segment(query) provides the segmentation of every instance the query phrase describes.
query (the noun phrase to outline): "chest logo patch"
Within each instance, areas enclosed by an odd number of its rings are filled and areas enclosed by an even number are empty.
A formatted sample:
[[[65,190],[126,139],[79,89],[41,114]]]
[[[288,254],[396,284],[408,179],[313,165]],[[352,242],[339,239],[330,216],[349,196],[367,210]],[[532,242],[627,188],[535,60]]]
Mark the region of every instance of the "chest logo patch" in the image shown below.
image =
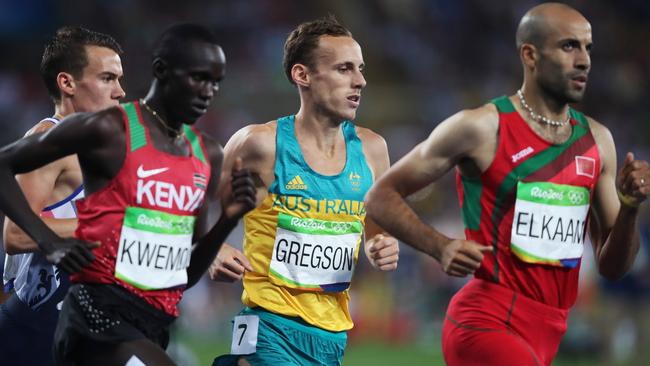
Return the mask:
[[[594,178],[596,165],[595,159],[589,157],[581,156],[575,156],[576,166],[576,174],[580,176],[585,176],[590,178]]]
[[[286,184],[285,187],[288,190],[305,190],[309,188],[307,186],[299,175],[296,175],[293,179]]]

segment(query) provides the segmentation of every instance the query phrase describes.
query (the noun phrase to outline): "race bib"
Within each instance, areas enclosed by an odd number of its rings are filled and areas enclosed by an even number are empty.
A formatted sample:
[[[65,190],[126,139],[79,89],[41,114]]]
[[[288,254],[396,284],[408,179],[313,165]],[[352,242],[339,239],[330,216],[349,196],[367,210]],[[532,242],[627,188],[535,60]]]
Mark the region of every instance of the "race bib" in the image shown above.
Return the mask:
[[[281,286],[311,291],[338,292],[343,291],[349,287],[356,262],[356,252],[360,242],[363,226],[359,221],[344,222],[320,220],[309,218],[300,218],[280,213],[278,217],[278,222],[276,235],[269,272],[271,282]]]
[[[259,317],[256,315],[241,315],[235,317],[233,321],[233,333],[232,337],[231,350],[230,354],[237,355],[245,355],[255,353],[258,335],[259,321]]]
[[[529,183],[519,182],[517,188],[517,195],[511,232],[511,248],[513,253],[524,262],[544,264],[556,266],[573,268],[577,266],[582,255],[584,246],[586,221],[589,208],[590,193],[586,188],[545,182],[535,182]]]
[[[170,214],[158,211],[134,207],[128,207],[125,212],[116,261],[115,272],[115,277],[143,290],[152,290],[163,289],[187,284],[187,274],[186,269],[189,265],[191,252],[192,239],[195,217]]]

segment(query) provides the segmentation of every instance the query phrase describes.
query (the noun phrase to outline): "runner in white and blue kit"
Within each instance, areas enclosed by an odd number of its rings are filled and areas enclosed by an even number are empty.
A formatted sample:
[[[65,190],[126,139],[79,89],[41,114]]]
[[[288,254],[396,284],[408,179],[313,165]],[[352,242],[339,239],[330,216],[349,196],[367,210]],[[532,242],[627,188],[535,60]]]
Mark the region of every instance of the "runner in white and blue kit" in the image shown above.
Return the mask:
[[[4,291],[14,293],[0,308],[0,356],[4,365],[53,365],[52,341],[62,301],[69,287],[68,275],[46,261],[35,243],[10,220],[6,217],[3,233],[6,255],[3,277]],[[92,112],[116,105],[124,95],[120,82],[122,71],[120,55],[122,51],[118,43],[109,36],[77,27],[64,27],[59,30],[45,48],[41,64],[41,74],[55,106],[55,116],[40,120],[26,135],[44,133],[58,124],[63,117],[76,112]],[[75,201],[83,197],[82,177],[76,156],[69,156],[29,173],[16,177],[31,206],[58,235],[70,237],[77,226]]]

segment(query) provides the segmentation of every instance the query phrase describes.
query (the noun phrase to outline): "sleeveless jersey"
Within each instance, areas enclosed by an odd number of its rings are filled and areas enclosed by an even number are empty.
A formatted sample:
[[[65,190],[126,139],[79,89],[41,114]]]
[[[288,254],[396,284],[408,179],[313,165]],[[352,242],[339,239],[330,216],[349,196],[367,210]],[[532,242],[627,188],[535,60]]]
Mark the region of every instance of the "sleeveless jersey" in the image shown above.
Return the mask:
[[[96,258],[91,265],[70,277],[73,283],[117,284],[143,299],[154,307],[173,316],[178,316],[177,304],[181,299],[186,283],[195,220],[203,201],[211,170],[200,134],[187,125],[183,126],[190,153],[189,157],[172,155],[158,150],[153,146],[147,126],[143,123],[139,103],[134,102],[121,105],[126,124],[127,150],[123,165],[118,173],[105,187],[77,202],[79,222],[75,237],[90,242],[101,241],[101,246],[92,250]]]
[[[457,187],[467,239],[493,247],[493,251],[486,256],[475,277],[498,283],[536,301],[566,310],[573,305],[577,296],[578,276],[585,239],[589,207],[600,172],[600,160],[598,150],[585,116],[570,108],[571,135],[563,144],[552,144],[537,135],[517,112],[509,98],[504,96],[493,100],[499,112],[499,140],[494,160],[478,179],[470,179],[457,172]]]
[[[12,255],[7,255],[5,259],[4,276],[5,291],[15,290],[16,296],[32,309],[38,309],[46,303],[54,305],[63,300],[69,286],[69,280],[67,274],[48,262],[40,252],[31,252]],[[73,202],[82,198],[84,194],[82,184],[66,198],[43,209],[40,214],[41,217],[60,218],[76,218],[76,209]],[[57,124],[61,121],[54,117],[50,117],[42,120]]]
[[[268,191],[268,195],[259,207],[245,215],[244,253],[252,264],[253,271],[244,274],[242,302],[249,307],[259,306],[272,312],[292,317],[299,317],[308,323],[327,330],[336,331],[349,329],[353,326],[348,307],[349,299],[348,290],[356,262],[364,227],[365,210],[363,200],[372,183],[372,173],[366,162],[361,143],[351,122],[345,121],[341,126],[346,144],[346,163],[342,172],[336,175],[326,176],[313,171],[305,161],[295,134],[294,116],[277,119],[276,142],[275,179]]]

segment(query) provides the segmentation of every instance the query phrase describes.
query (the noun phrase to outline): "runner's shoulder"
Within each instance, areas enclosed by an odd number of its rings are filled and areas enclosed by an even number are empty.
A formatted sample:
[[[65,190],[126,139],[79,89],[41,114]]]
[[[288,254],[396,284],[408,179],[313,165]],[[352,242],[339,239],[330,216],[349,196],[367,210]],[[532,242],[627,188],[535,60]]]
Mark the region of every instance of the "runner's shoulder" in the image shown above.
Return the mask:
[[[611,137],[611,133],[609,130],[605,125],[600,122],[589,116],[585,115],[586,120],[587,119],[589,126],[590,129],[594,135],[598,135],[605,136],[610,135]]]
[[[459,129],[459,132],[466,137],[474,137],[482,140],[486,136],[497,134],[499,125],[499,115],[496,106],[491,103],[487,103],[477,108],[465,109],[460,111],[447,120],[451,122],[453,127]]]
[[[386,153],[387,149],[387,144],[384,138],[379,134],[368,128],[357,126],[355,126],[355,130],[357,135],[361,141],[364,147],[366,147],[373,155],[376,153],[382,156]]]
[[[275,155],[276,135],[277,120],[273,120],[265,123],[255,124],[250,124],[237,131],[232,137],[228,144],[240,150],[243,149],[255,155]]]
[[[46,119],[41,120],[25,133],[24,137],[39,133],[43,133],[49,130],[55,126],[56,126],[56,123],[51,120],[46,118]]]

